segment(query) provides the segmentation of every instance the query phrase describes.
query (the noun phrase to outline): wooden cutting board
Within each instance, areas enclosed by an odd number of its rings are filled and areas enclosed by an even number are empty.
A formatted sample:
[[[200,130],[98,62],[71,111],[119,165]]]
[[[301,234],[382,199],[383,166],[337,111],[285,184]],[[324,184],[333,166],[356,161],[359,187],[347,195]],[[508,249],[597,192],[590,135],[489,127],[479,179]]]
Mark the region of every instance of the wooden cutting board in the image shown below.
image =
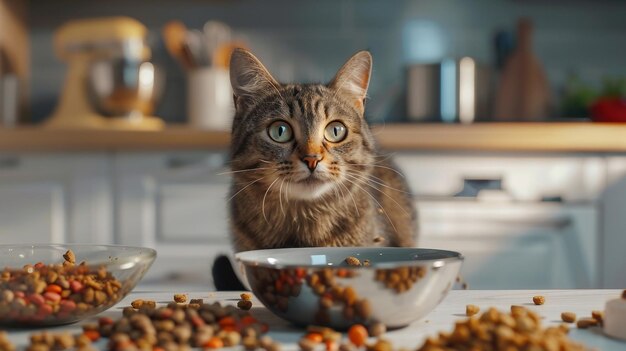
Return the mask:
[[[538,121],[549,118],[550,96],[549,85],[544,71],[538,59],[532,51],[532,25],[529,19],[519,19],[517,33],[517,46],[507,60],[501,74],[497,90],[494,111],[495,119],[501,121]]]

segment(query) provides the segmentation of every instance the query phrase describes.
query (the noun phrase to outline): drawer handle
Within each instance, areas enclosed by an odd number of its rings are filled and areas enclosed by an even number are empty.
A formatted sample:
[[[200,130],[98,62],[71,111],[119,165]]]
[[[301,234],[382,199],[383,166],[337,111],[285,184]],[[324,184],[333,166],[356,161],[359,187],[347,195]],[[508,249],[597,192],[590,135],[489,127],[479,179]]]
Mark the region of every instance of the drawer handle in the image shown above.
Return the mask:
[[[471,197],[475,198],[483,190],[498,190],[503,191],[502,184],[502,178],[463,178],[463,186],[462,190],[455,194],[454,197]]]

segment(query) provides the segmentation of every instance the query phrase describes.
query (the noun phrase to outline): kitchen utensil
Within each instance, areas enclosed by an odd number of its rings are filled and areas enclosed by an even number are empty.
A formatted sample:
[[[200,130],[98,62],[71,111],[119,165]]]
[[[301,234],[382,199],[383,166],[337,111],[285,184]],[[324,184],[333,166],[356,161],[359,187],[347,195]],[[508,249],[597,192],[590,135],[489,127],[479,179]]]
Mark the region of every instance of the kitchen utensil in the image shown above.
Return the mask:
[[[233,94],[228,70],[224,68],[214,67],[203,67],[189,72],[187,81],[188,85],[187,94],[187,106],[190,125],[196,128],[226,131],[230,131],[233,117],[235,112],[233,100]]]
[[[489,115],[489,104],[491,93],[491,70],[468,56],[458,60],[445,60],[441,62],[429,64],[415,64],[408,67],[407,76],[407,114],[409,119],[415,121],[436,121],[469,123]]]
[[[156,70],[155,66],[151,63],[146,61],[134,61],[117,59],[115,60],[105,60],[93,62],[90,67],[87,82],[87,88],[90,101],[98,112],[108,117],[128,116],[130,118],[141,118],[154,112],[154,107],[162,92],[163,78]]]
[[[212,65],[212,59],[207,54],[208,50],[207,42],[202,31],[196,30],[190,30],[186,32],[186,43],[193,58],[194,63],[194,67],[203,67]]]
[[[402,327],[425,316],[441,302],[452,286],[461,267],[463,257],[457,252],[430,249],[406,248],[321,247],[260,250],[237,253],[236,258],[242,267],[244,279],[255,295],[267,308],[278,316],[300,326],[321,325],[344,330],[355,323],[381,322],[391,328]],[[350,256],[355,257],[362,262],[369,260],[369,266],[348,266],[345,259]]]
[[[187,29],[183,23],[179,21],[169,21],[163,28],[162,33],[167,51],[173,57],[179,62],[184,69],[192,69],[196,64],[195,59],[192,55],[191,51],[186,41]]]
[[[215,61],[219,60],[219,55],[223,55],[223,51],[228,49],[228,47],[224,48],[224,46],[230,44],[232,37],[230,27],[221,22],[215,21],[207,21],[203,27],[204,36],[206,41],[207,55],[211,61],[211,65],[215,65]],[[221,48],[222,53],[219,52]]]
[[[501,74],[495,100],[494,117],[498,120],[519,120],[534,121],[546,119],[549,115],[550,94],[549,87],[545,73],[539,61],[532,51],[532,25],[529,19],[522,19],[518,22],[517,35],[517,45],[514,51],[508,58]]]
[[[145,42],[147,30],[139,21],[126,17],[110,17],[108,18],[86,19],[70,21],[57,30],[54,37],[54,45],[58,56],[69,63],[69,67],[63,91],[56,109],[44,125],[50,128],[97,128],[154,130],[163,128],[163,121],[153,116],[123,113],[115,118],[106,118],[98,111],[94,101],[99,101],[90,98],[88,89],[90,77],[95,67],[102,67],[102,62],[148,62],[152,54]],[[141,101],[127,102],[127,104],[142,104],[151,99],[141,95],[150,90],[137,84],[137,71],[131,68],[128,72],[133,72],[128,82],[125,75],[123,85],[125,89],[139,89],[142,93],[124,95],[127,100],[133,96]],[[119,93],[121,86],[111,78],[105,79],[110,83],[111,93]],[[150,79],[147,68],[141,81],[147,85]],[[97,84],[107,84],[105,81]]]
[[[149,248],[107,245],[52,244],[0,245],[0,266],[4,269],[28,270],[44,278],[46,284],[41,293],[34,291],[35,287],[19,287],[9,281],[0,281],[0,295],[5,297],[0,303],[0,310],[5,309],[0,315],[0,324],[14,326],[48,326],[72,323],[95,315],[115,305],[135,287],[152,264],[156,256],[155,250]],[[86,296],[88,287],[100,291],[93,286],[79,285],[70,281],[63,282],[58,273],[52,282],[47,267],[52,264],[61,264],[65,261],[63,256],[70,249],[75,254],[77,265],[84,260],[88,271],[97,271],[100,267],[110,273],[121,284],[118,293],[106,295],[106,299],[100,303],[87,302],[86,306],[78,307],[79,304],[89,300]],[[41,308],[36,307],[42,298],[54,307],[57,303],[59,307],[58,313],[40,313]],[[16,312],[16,306],[33,306],[35,314],[31,317]],[[6,298],[7,294],[11,296],[13,306],[7,304]],[[56,298],[45,294],[54,290]],[[96,285],[101,284],[102,280],[97,279],[92,282]],[[64,298],[64,291],[68,291],[70,295]],[[55,289],[50,288],[53,284]]]

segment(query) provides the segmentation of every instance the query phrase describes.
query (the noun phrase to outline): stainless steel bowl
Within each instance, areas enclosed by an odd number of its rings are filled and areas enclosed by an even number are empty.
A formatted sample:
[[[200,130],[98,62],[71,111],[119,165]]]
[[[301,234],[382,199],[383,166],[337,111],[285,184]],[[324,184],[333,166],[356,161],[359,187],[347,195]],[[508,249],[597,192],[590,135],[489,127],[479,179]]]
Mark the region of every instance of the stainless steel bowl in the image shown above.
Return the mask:
[[[139,117],[152,115],[157,101],[160,97],[163,89],[163,78],[151,62],[123,59],[94,61],[88,70],[87,84],[88,94],[91,102],[98,112],[109,117]]]
[[[461,254],[450,251],[414,248],[310,248],[259,250],[238,253],[236,257],[241,265],[244,279],[255,295],[267,308],[278,316],[300,326],[321,325],[344,330],[355,323],[370,324],[378,321],[392,328],[402,327],[425,316],[439,304],[451,289],[460,270],[463,258]],[[370,266],[350,266],[344,261],[349,256],[356,257],[362,262],[368,259]]]

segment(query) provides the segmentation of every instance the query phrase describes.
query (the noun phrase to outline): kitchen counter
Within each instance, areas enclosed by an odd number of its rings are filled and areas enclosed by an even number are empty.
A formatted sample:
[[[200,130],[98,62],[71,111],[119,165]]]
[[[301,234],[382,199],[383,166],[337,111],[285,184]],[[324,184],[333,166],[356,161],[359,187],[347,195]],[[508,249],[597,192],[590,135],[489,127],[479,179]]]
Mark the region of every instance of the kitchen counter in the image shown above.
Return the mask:
[[[427,336],[435,335],[440,331],[451,331],[456,320],[465,318],[465,306],[470,303],[479,306],[482,312],[492,306],[502,310],[509,310],[512,304],[525,306],[542,315],[544,326],[561,324],[560,317],[561,312],[568,311],[576,313],[578,317],[590,316],[592,310],[602,310],[606,301],[619,296],[621,290],[553,290],[545,291],[507,290],[453,290],[441,304],[426,317],[404,328],[388,332],[386,336],[398,347],[405,347],[412,351],[421,345]],[[303,334],[303,330],[293,327],[273,315],[254,298],[252,313],[259,320],[267,323],[270,327],[270,336],[284,344],[283,350],[297,350],[296,343]],[[569,334],[574,339],[584,343],[590,347],[603,351],[626,350],[626,341],[620,341],[603,336],[600,328],[582,330],[574,327]],[[116,306],[101,314],[115,318],[121,317],[121,309],[125,306],[129,306],[131,301],[138,298],[155,300],[160,303],[171,301],[174,293],[186,292],[170,289],[172,288],[151,290],[139,287]],[[239,296],[239,292],[219,292],[215,293],[201,292],[189,292],[189,298],[203,298],[205,302],[219,301],[224,304],[235,304]],[[14,330],[9,332],[10,339],[19,346],[26,345],[31,330]],[[65,331],[80,332],[80,323],[73,325],[54,328],[53,332]],[[546,296],[546,303],[541,306],[532,305],[532,298],[535,294]],[[106,340],[100,340],[96,345],[103,349],[106,344]]]
[[[377,125],[372,129],[382,148],[390,150],[442,151],[572,152],[595,153],[626,153],[626,125],[618,124],[575,123],[480,123],[471,125],[449,124],[397,124]],[[133,151],[211,149],[226,149],[230,141],[230,133],[197,130],[181,127],[170,127],[162,131],[69,130],[52,130],[39,127],[22,127],[14,129],[0,129],[0,152],[30,151],[35,152],[67,151],[72,152],[95,151]]]

